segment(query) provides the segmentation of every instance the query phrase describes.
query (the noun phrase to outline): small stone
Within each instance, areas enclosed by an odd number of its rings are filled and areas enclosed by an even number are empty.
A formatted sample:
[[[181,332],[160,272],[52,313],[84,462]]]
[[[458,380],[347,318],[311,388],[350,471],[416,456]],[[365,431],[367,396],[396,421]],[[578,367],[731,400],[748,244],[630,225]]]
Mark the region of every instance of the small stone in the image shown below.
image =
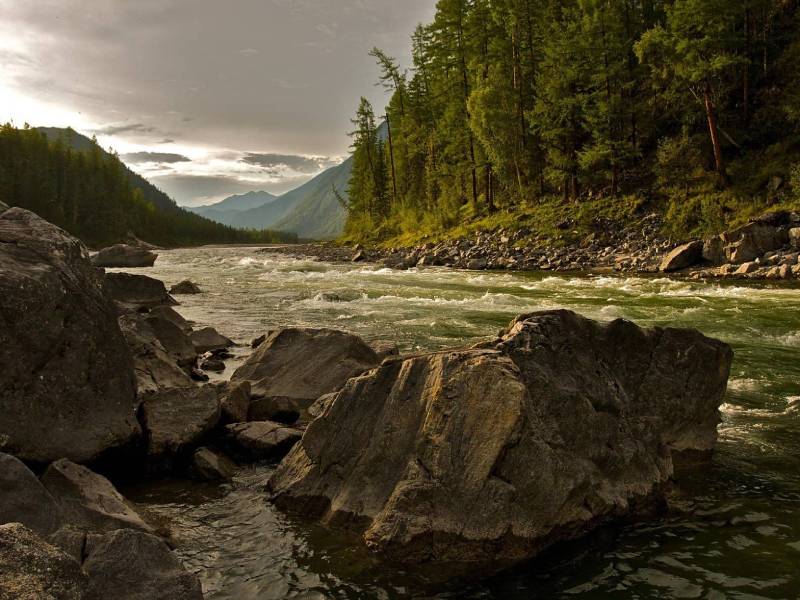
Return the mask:
[[[201,370],[197,368],[192,368],[190,372],[191,379],[198,382],[208,382],[210,379],[208,375]]]
[[[750,274],[758,270],[758,264],[755,262],[747,262],[742,264],[735,273],[737,275],[745,275]]]

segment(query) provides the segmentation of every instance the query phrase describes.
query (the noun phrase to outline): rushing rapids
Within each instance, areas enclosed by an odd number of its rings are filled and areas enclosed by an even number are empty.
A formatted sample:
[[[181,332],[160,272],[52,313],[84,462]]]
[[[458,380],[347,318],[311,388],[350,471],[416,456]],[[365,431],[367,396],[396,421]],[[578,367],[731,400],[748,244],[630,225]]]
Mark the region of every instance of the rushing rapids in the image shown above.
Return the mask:
[[[278,326],[330,327],[352,331],[371,341],[393,341],[404,351],[442,349],[491,337],[516,314],[563,307],[603,321],[622,316],[643,325],[693,327],[731,344],[737,352],[712,469],[683,480],[664,520],[604,531],[488,581],[478,583],[462,581],[431,589],[415,572],[390,572],[339,532],[293,519],[267,503],[264,485],[274,469],[265,465],[241,470],[232,485],[211,486],[177,483],[144,486],[125,492],[171,522],[179,552],[188,567],[200,574],[208,598],[393,598],[423,594],[444,598],[535,598],[603,596],[713,598],[733,597],[796,598],[800,585],[796,567],[800,557],[800,361],[800,295],[795,287],[709,284],[652,278],[503,273],[463,273],[439,268],[394,272],[367,265],[330,265],[238,248],[206,248],[163,252],[154,269],[143,271],[171,285],[189,277],[206,293],[181,298],[180,312],[200,326],[212,325],[241,344]],[[232,360],[224,378],[238,365]]]

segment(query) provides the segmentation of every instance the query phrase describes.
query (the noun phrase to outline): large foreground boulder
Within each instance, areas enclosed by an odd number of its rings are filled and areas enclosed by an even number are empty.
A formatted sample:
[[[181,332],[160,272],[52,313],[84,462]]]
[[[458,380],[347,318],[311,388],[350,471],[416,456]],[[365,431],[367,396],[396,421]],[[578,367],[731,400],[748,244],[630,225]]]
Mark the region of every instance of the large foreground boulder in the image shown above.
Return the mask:
[[[19,523],[0,525],[0,598],[10,600],[85,600],[88,589],[87,578],[80,565],[74,558],[56,547],[45,542],[29,529]]]
[[[91,258],[93,265],[102,268],[141,268],[152,267],[158,257],[157,254],[146,248],[139,246],[133,246],[125,244],[118,244],[101,250]]]
[[[272,332],[241,367],[236,370],[231,381],[250,381],[252,397],[256,400],[250,408],[256,411],[250,415],[250,420],[270,420],[288,412],[302,413],[322,395],[339,390],[348,379],[378,365],[380,361],[374,350],[358,337],[345,332],[323,329],[305,329],[289,328]]]
[[[500,340],[474,348],[385,361],[381,367],[351,380],[325,406],[270,480],[268,487],[276,503],[330,522],[358,528],[367,546],[395,560],[414,563],[444,562],[469,568],[477,564],[496,568],[529,558],[556,542],[575,538],[610,520],[652,507],[673,474],[674,460],[680,453],[712,451],[732,356],[729,346],[690,330],[660,329],[643,330],[624,320],[601,325],[565,310],[533,314],[516,320]]]
[[[47,463],[65,456],[80,463],[95,460],[108,451],[128,444],[140,431],[135,416],[136,398],[132,359],[118,326],[114,306],[103,292],[101,280],[82,243],[62,230],[26,210],[14,208],[0,214],[0,385],[0,449],[32,462]]]

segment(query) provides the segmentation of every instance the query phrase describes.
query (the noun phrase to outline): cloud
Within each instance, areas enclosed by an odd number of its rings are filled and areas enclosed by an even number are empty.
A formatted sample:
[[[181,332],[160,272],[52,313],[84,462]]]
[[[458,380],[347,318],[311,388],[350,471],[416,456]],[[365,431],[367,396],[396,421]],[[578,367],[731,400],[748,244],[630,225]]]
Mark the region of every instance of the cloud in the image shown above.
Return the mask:
[[[269,172],[277,174],[286,170],[291,170],[298,173],[309,174],[315,173],[330,164],[330,159],[326,157],[311,157],[299,155],[288,155],[269,153],[247,153],[241,158],[242,162],[252,165],[258,166]]]
[[[120,124],[111,124],[92,130],[91,133],[97,135],[105,135],[110,136],[133,133],[138,134],[148,134],[153,133],[157,130],[153,127],[147,126],[141,123],[122,123]]]
[[[142,151],[124,154],[120,157],[124,162],[133,164],[152,163],[166,163],[168,164],[184,162],[191,162],[191,159],[183,155],[171,153]]]

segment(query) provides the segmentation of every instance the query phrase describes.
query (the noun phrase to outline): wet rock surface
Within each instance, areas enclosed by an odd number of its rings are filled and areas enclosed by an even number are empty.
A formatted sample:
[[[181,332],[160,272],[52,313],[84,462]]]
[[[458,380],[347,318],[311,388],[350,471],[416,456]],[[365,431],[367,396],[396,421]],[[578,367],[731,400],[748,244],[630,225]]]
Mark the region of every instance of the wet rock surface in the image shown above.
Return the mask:
[[[102,288],[102,279],[89,260],[87,251],[83,244],[62,230],[26,210],[14,208],[0,214],[0,365],[0,449],[27,460],[44,464],[63,457],[82,462],[96,460],[108,452],[128,445],[140,432],[134,415],[136,400],[131,355],[120,332],[114,307]]]
[[[643,330],[624,320],[602,325],[563,310],[518,317],[499,340],[473,348],[385,361],[382,367],[350,380],[324,407],[268,483],[273,498],[278,504],[334,524],[356,528],[368,547],[396,561],[496,568],[534,556],[553,543],[578,537],[603,523],[627,515],[642,513],[661,500],[664,486],[674,474],[674,460],[688,452],[707,453],[712,450],[732,356],[729,346],[688,330],[659,329]]]

